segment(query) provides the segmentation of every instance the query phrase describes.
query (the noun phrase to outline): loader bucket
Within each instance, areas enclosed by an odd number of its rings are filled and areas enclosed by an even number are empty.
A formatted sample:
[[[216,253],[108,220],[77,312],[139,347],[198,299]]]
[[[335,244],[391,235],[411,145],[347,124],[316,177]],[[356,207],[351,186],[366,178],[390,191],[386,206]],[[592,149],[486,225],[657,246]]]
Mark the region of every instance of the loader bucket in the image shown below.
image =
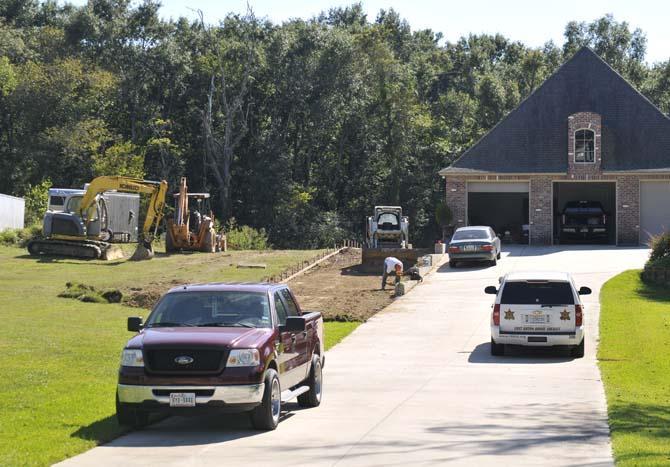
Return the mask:
[[[138,261],[152,259],[154,256],[154,252],[151,243],[139,242],[137,248],[133,254],[130,258],[131,261]]]

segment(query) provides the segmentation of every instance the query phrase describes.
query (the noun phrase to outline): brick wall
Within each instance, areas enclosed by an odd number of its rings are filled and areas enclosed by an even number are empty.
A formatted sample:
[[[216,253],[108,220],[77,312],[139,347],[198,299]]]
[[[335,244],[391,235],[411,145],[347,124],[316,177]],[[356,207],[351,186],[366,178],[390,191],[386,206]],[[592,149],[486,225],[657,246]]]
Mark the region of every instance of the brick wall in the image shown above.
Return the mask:
[[[623,245],[628,244],[638,244],[639,240],[640,209],[639,198],[639,190],[640,184],[638,176],[621,176],[616,178],[617,182],[617,213],[618,243]]]
[[[530,219],[530,243],[537,245],[547,245],[552,243],[552,178],[547,176],[539,176],[530,178],[530,192],[529,197]]]
[[[446,202],[451,210],[453,216],[452,223],[456,228],[465,226],[466,218],[467,195],[466,190],[466,179],[461,177],[445,177],[446,187]]]
[[[580,180],[588,179],[602,174],[601,165],[601,118],[599,114],[588,112],[579,112],[568,117],[568,148],[567,161],[568,169],[567,174],[569,179]],[[595,136],[594,155],[594,162],[575,162],[575,132],[581,129],[586,129],[594,131]]]

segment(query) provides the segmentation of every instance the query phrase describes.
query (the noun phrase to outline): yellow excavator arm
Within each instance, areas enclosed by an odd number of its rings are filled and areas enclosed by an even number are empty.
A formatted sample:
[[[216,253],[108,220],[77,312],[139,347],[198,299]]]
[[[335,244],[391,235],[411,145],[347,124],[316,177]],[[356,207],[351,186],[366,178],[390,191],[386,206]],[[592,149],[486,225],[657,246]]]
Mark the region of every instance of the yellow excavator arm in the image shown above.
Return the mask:
[[[166,181],[151,181],[128,177],[118,176],[101,176],[94,179],[89,185],[81,201],[79,215],[86,224],[95,218],[97,195],[106,191],[113,190],[132,193],[143,193],[151,195],[142,231],[141,241],[150,245],[163,216],[168,185]]]

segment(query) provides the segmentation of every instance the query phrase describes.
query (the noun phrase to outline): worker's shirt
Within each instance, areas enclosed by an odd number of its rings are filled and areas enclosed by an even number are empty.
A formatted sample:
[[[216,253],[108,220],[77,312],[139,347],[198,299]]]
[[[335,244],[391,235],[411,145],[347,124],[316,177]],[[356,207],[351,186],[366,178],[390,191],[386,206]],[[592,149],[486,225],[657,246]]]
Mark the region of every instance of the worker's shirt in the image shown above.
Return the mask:
[[[396,264],[400,266],[401,270],[403,269],[403,264],[401,261],[394,257],[387,257],[384,262],[384,266],[387,274],[389,274],[394,273]]]

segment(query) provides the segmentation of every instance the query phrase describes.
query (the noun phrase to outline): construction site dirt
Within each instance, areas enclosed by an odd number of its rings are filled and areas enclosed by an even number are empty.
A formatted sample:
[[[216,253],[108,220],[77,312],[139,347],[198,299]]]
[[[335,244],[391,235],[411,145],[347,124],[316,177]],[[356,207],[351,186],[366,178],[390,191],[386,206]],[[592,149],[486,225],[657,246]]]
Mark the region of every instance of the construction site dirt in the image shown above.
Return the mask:
[[[350,321],[364,321],[391,303],[394,289],[390,279],[386,290],[381,291],[381,270],[377,273],[365,271],[361,264],[361,250],[357,248],[350,248],[328,259],[301,275],[290,281],[291,289],[298,299],[303,309],[308,310],[318,310],[322,312],[325,320]]]

